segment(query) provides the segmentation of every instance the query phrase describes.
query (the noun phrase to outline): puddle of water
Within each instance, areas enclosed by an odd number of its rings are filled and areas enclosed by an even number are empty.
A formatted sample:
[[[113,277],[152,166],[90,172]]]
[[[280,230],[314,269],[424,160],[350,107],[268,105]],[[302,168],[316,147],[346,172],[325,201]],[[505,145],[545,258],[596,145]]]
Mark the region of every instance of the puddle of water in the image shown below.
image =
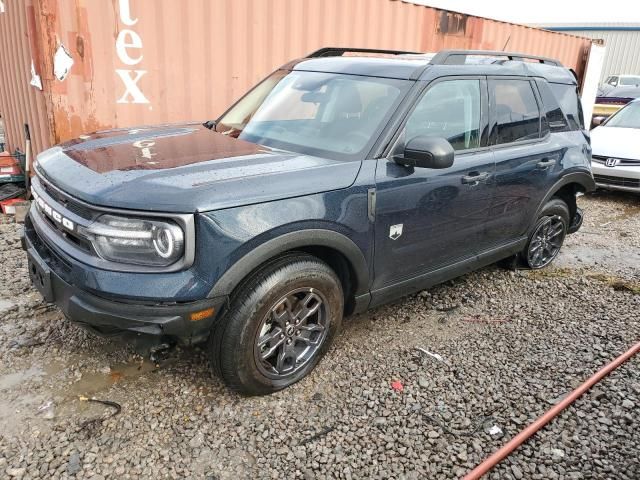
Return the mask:
[[[90,397],[96,393],[107,389],[116,383],[141,376],[152,371],[156,370],[155,364],[147,360],[139,362],[133,362],[117,364],[110,367],[109,372],[85,373],[78,381],[64,389],[61,393],[66,396],[85,396]]]
[[[604,248],[593,245],[566,245],[561,251],[554,263],[556,267],[590,267],[598,265],[608,269],[615,270],[621,266],[632,267],[640,270],[640,254],[633,249],[628,249],[619,247],[613,248]]]
[[[34,378],[42,377],[46,372],[38,367],[30,367],[29,369],[17,372],[7,374],[0,376],[0,390],[8,390],[13,388],[21,384]]]
[[[105,407],[91,403],[79,401],[80,396],[88,397],[99,396],[115,384],[132,380],[156,370],[155,363],[146,361],[122,363],[111,366],[109,371],[84,373],[76,383],[69,384],[70,377],[61,378],[59,384],[54,377],[70,365],[52,363],[42,367],[32,366],[21,371],[0,375],[0,431],[6,434],[18,434],[26,429],[36,427],[40,429],[50,428],[62,419],[100,416]],[[49,401],[53,402],[54,419],[47,420],[38,409]]]

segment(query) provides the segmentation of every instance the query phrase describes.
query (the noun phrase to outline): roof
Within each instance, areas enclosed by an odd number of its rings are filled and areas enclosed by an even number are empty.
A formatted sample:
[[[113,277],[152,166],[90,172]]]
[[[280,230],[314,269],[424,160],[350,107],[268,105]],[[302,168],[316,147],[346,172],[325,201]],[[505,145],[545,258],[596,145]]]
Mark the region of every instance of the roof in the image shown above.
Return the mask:
[[[553,31],[562,32],[599,31],[640,31],[640,23],[632,22],[588,22],[584,23],[554,23],[536,24],[535,27]]]
[[[548,63],[540,63],[518,60],[499,59],[490,52],[468,51],[470,57],[465,57],[464,51],[442,51],[437,54],[431,53],[418,54],[404,53],[397,54],[368,51],[358,51],[354,54],[346,52],[342,55],[318,56],[310,55],[309,57],[293,61],[282,68],[293,70],[334,73],[411,80],[428,79],[435,73],[439,75],[509,75],[541,77],[551,82],[564,83],[577,83],[570,70],[558,64],[552,65],[555,60],[532,57]],[[524,55],[505,52],[499,52],[501,57]],[[454,57],[464,57],[463,61],[446,62]],[[467,62],[466,58],[479,58],[479,61]]]

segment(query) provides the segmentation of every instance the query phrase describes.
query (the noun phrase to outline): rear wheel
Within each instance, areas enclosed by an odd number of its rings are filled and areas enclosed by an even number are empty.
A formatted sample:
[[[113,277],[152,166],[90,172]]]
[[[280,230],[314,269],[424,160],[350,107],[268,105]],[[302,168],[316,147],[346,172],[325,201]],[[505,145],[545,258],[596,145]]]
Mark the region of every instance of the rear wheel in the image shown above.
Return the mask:
[[[521,256],[528,267],[532,269],[538,269],[543,268],[550,264],[556,257],[560,251],[567,233],[570,218],[569,209],[564,201],[557,198],[552,198],[544,207],[534,227],[528,242]]]
[[[298,381],[312,370],[327,350],[340,327],[343,313],[343,293],[339,279],[330,267],[315,257],[303,253],[286,256],[271,263],[258,271],[235,292],[228,312],[220,321],[209,341],[209,354],[215,370],[229,387],[243,394],[252,395],[268,394],[284,388]]]

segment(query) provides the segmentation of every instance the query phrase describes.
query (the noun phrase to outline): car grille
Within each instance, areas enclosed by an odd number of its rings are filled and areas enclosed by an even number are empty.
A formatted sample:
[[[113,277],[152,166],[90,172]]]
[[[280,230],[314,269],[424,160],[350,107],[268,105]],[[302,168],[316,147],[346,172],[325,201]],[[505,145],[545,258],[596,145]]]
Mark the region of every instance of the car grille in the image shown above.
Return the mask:
[[[39,217],[41,222],[45,222],[49,229],[68,244],[87,254],[96,256],[91,243],[81,232],[78,227],[87,227],[100,213],[93,210],[86,205],[81,203],[55,187],[40,175],[36,175],[32,184],[32,189],[35,194],[43,199],[50,207],[61,215],[66,218],[70,217],[75,222],[76,227],[72,229],[64,228],[60,222],[55,222],[51,215],[42,210],[36,201],[34,206],[39,212]]]
[[[627,159],[615,157],[592,155],[592,161],[601,164],[605,164],[608,158],[615,158],[619,161],[616,166],[640,166],[640,160],[631,159]]]
[[[602,175],[593,175],[596,183],[612,185],[621,186],[627,187],[640,188],[640,179],[635,179],[622,177]]]
[[[51,186],[41,179],[41,185],[43,190],[59,204],[69,211],[86,219],[91,220],[93,216],[92,210],[82,205],[68,196],[62,193]]]

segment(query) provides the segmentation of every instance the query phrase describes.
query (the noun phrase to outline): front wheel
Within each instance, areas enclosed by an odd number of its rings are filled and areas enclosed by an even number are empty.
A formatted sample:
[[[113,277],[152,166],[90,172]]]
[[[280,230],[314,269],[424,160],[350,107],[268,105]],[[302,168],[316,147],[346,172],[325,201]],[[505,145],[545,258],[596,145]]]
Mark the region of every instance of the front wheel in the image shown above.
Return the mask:
[[[229,310],[212,333],[208,347],[209,353],[214,369],[228,386],[242,394],[251,395],[268,394],[285,388],[300,380],[312,370],[329,347],[341,324],[343,312],[343,293],[339,279],[329,266],[315,257],[301,253],[283,257],[269,264],[255,273],[234,293]]]
[[[560,251],[567,233],[570,216],[568,207],[564,201],[557,198],[553,198],[543,208],[537,221],[527,244],[521,255],[529,268],[534,269],[540,269],[545,267],[551,263],[556,257]]]

